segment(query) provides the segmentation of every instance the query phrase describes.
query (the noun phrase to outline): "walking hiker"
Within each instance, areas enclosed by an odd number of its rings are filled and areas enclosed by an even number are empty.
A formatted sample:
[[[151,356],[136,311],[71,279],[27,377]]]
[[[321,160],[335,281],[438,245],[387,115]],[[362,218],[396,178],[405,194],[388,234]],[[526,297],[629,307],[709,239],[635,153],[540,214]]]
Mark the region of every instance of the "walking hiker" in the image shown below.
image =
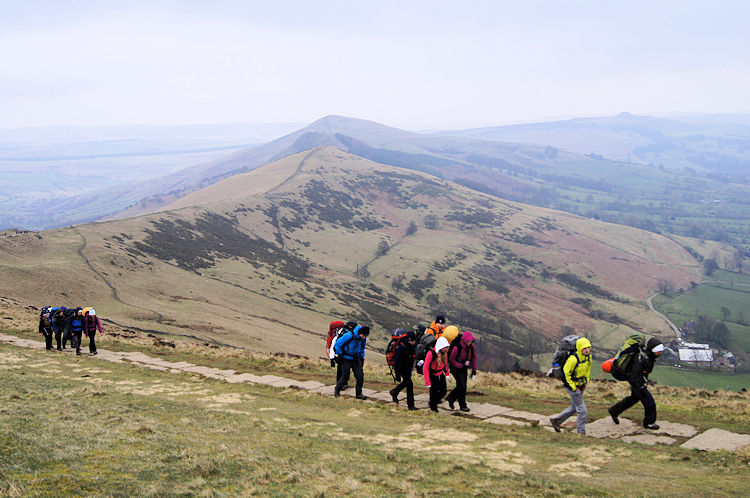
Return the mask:
[[[550,417],[550,421],[555,431],[560,433],[562,423],[573,414],[577,412],[577,432],[584,436],[586,432],[587,410],[583,397],[585,388],[590,379],[591,367],[591,343],[587,338],[581,337],[576,342],[576,351],[569,355],[562,368],[562,382],[571,399],[570,406],[557,415]]]
[[[454,403],[458,400],[460,410],[466,412],[470,411],[466,402],[467,383],[470,367],[472,380],[476,375],[477,357],[474,342],[475,338],[471,332],[467,331],[459,335],[450,345],[448,357],[450,372],[456,383],[455,388],[450,392],[446,398],[451,409],[454,409]]]
[[[46,350],[53,350],[52,345],[53,331],[51,322],[50,317],[50,312],[48,307],[44,307],[40,313],[39,324],[39,333],[44,336],[45,342]]]
[[[409,410],[416,410],[414,402],[414,394],[412,376],[415,356],[416,336],[414,332],[410,331],[406,333],[405,340],[399,343],[395,350],[394,361],[395,380],[400,383],[389,392],[392,398],[393,402],[398,403],[398,393],[405,388],[407,397],[407,405]]]
[[[645,353],[639,352],[635,355],[628,371],[628,380],[632,393],[607,410],[615,424],[619,424],[618,418],[620,414],[640,401],[644,409],[643,427],[652,430],[658,430],[660,426],[655,423],[657,418],[657,412],[654,399],[647,387],[647,378],[653,369],[654,363],[664,350],[664,346],[660,340],[652,337],[647,343]]]
[[[98,316],[93,308],[86,308],[84,311],[84,322],[83,331],[89,339],[89,350],[91,354],[96,355],[97,351],[95,341],[96,332],[102,333],[102,330]]]
[[[358,325],[352,330],[347,330],[342,336],[338,338],[334,344],[334,349],[336,354],[340,359],[342,373],[334,389],[334,396],[338,397],[344,385],[348,383],[350,372],[353,371],[356,380],[355,395],[357,399],[368,399],[362,393],[364,378],[364,373],[363,368],[365,356],[365,349],[367,340],[370,330],[368,326],[362,326]]]
[[[429,334],[433,335],[437,338],[441,337],[445,328],[445,315],[437,315],[436,318],[425,331],[425,334]]]
[[[76,352],[76,355],[80,355],[80,349],[84,324],[84,318],[81,307],[77,307],[74,311],[68,318],[65,325],[63,342],[65,341],[65,337],[70,337],[71,341],[71,347],[75,348]]]
[[[50,315],[52,328],[55,337],[56,345],[58,351],[64,349],[65,343],[62,337],[63,331],[64,330],[67,318],[65,315],[66,307],[54,307]]]
[[[426,385],[429,389],[429,403],[430,409],[434,412],[438,411],[437,406],[447,391],[446,382],[446,378],[450,376],[448,364],[448,356],[447,352],[449,344],[446,338],[441,337],[437,341],[434,348],[429,350],[427,353],[423,367],[423,374]]]

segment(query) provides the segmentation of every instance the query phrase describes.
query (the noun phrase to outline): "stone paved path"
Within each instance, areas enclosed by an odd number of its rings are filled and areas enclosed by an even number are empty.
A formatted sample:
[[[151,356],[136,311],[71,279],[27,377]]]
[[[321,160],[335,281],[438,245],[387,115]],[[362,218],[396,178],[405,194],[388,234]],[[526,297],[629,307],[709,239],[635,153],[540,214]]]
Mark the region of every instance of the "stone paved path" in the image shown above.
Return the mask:
[[[608,416],[587,424],[587,436],[597,438],[616,438],[628,443],[635,442],[650,445],[660,444],[673,445],[683,440],[681,447],[709,451],[726,450],[733,451],[750,444],[750,435],[734,433],[720,429],[713,428],[699,434],[697,428],[684,424],[659,421],[659,431],[648,431],[630,420],[620,417],[620,424],[616,426]],[[139,352],[121,352],[99,349],[97,356],[85,355],[97,360],[131,364],[160,371],[175,373],[187,372],[231,383],[261,384],[279,388],[297,388],[332,397],[334,386],[324,384],[314,380],[302,381],[271,375],[257,375],[196,365],[185,362],[171,362]],[[439,406],[439,413],[460,416],[467,416],[497,425],[539,426],[553,432],[548,416],[487,403],[468,403],[470,412],[455,411]],[[45,344],[41,342],[0,333],[0,342],[20,347],[44,350]],[[389,392],[377,392],[371,389],[364,389],[363,393],[374,401],[392,403]],[[415,396],[415,405],[421,409],[427,408],[429,394],[423,393]],[[563,427],[575,430],[575,421],[573,416]],[[350,388],[340,394],[354,397],[354,390]],[[399,403],[399,407],[406,409],[405,403]]]

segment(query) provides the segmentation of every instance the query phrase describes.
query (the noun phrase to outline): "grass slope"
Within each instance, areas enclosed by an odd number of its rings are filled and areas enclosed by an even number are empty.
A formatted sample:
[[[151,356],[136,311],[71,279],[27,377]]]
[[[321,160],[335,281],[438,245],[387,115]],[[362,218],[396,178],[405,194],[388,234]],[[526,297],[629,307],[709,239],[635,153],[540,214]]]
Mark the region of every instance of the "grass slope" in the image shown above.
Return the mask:
[[[633,330],[668,336],[669,330],[655,314],[647,312],[643,300],[663,277],[685,285],[699,274],[699,266],[687,252],[669,239],[655,234],[501,200],[430,176],[376,164],[330,147],[308,151],[219,183],[179,201],[173,209],[149,215],[0,239],[0,294],[27,303],[93,304],[102,316],[118,324],[140,330],[254,349],[317,356],[328,321],[342,316],[376,325],[370,344],[383,348],[389,331],[399,326],[408,328],[441,310],[456,325],[477,332],[485,342],[485,368],[511,368],[513,357],[524,349],[524,331],[545,335],[546,349],[564,324],[586,333],[602,347],[614,348]],[[406,235],[412,222],[418,231]]]
[[[4,382],[0,384],[0,493],[11,495],[40,494],[163,495],[283,494],[288,495],[358,494],[461,495],[659,495],[692,494],[737,495],[743,493],[750,453],[702,453],[677,447],[651,447],[611,440],[588,440],[569,434],[558,435],[537,427],[526,428],[495,426],[470,419],[431,415],[428,411],[408,412],[383,404],[329,398],[292,389],[282,390],[259,385],[229,384],[186,374],[160,372],[69,355],[0,345]],[[744,424],[748,416],[748,393],[703,396],[701,391],[654,387],[655,396],[666,418],[707,426]],[[164,353],[199,363],[231,365],[240,371],[259,371],[294,372],[309,379],[325,369],[322,362],[245,354],[223,348],[206,348],[179,342]],[[566,404],[559,385],[552,380],[486,373],[470,397],[506,398],[509,406],[546,407],[550,414]],[[132,339],[103,336],[103,347],[147,349],[145,335]],[[590,410],[601,416],[606,385],[595,382],[587,392]],[[367,381],[382,382],[385,370],[368,364]],[[668,474],[670,485],[644,488],[632,480],[639,475],[638,483],[659,482]]]

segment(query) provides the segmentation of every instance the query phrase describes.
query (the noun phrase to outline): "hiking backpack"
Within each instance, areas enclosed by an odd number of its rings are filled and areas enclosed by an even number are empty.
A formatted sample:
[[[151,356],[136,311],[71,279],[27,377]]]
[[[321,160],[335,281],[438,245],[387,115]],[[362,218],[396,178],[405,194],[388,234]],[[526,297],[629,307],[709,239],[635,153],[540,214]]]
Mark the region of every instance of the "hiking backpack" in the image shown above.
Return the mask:
[[[552,362],[552,368],[548,371],[547,376],[562,379],[564,375],[563,371],[563,367],[570,356],[576,353],[576,343],[580,336],[573,334],[565,337],[561,340],[553,357]]]
[[[416,366],[419,370],[423,365],[428,351],[434,348],[438,338],[431,334],[424,334],[420,339],[416,347],[415,358]]]
[[[338,329],[335,336],[333,337],[329,351],[329,358],[334,359],[338,356],[334,348],[337,340],[341,337],[347,332],[354,330],[357,326],[357,322],[348,322],[345,326]]]
[[[640,333],[635,333],[628,337],[614,358],[611,367],[611,373],[614,378],[620,381],[624,381],[628,379],[632,364],[634,360],[644,349],[646,342],[645,336]]]
[[[402,344],[407,334],[405,330],[401,328],[398,328],[392,331],[391,339],[387,345],[385,354],[387,363],[391,374],[395,381],[396,376],[393,369],[395,365],[395,355],[397,347]]]
[[[450,358],[453,350],[455,349],[459,349],[459,353],[457,353],[457,355],[461,355],[460,351],[463,347],[461,343],[462,336],[463,334],[459,332],[459,334],[450,343],[448,351],[448,358]]]

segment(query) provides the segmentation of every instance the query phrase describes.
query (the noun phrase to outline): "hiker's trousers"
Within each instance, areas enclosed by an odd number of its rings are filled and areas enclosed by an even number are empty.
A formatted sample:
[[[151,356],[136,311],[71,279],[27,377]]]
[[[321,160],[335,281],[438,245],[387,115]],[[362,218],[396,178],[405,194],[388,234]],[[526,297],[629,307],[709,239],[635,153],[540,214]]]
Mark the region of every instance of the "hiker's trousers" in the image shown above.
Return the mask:
[[[586,433],[587,409],[583,398],[584,392],[581,390],[572,391],[566,388],[565,389],[571,399],[571,405],[559,414],[550,418],[553,421],[558,424],[562,424],[569,417],[577,413],[577,432],[582,434]]]
[[[430,371],[430,384],[431,384],[429,396],[429,405],[431,410],[436,411],[439,403],[445,395],[447,391],[446,380],[446,376],[443,374],[439,375],[435,375]]]
[[[644,414],[643,425],[655,424],[657,417],[657,412],[655,402],[653,397],[646,386],[638,386],[630,381],[631,390],[631,394],[620,401],[611,407],[611,414],[618,416],[623,412],[636,404],[640,401],[644,408]]]
[[[357,396],[361,396],[363,387],[364,377],[363,367],[361,358],[358,357],[353,359],[341,359],[342,374],[337,383],[335,389],[335,394],[341,391],[342,387],[348,383],[350,376],[350,372],[353,372],[356,380],[355,395]]]
[[[393,390],[393,391],[397,396],[399,392],[405,388],[407,397],[407,407],[414,407],[414,392],[411,371],[409,373],[404,375],[405,374],[401,374],[402,380]]]
[[[89,352],[93,354],[97,352],[95,341],[96,330],[95,330],[88,333],[89,343]]]
[[[456,386],[448,395],[446,399],[450,402],[458,401],[460,407],[463,408],[467,406],[466,401],[467,384],[468,374],[468,368],[455,369],[451,367],[450,371],[452,376],[455,380]]]

